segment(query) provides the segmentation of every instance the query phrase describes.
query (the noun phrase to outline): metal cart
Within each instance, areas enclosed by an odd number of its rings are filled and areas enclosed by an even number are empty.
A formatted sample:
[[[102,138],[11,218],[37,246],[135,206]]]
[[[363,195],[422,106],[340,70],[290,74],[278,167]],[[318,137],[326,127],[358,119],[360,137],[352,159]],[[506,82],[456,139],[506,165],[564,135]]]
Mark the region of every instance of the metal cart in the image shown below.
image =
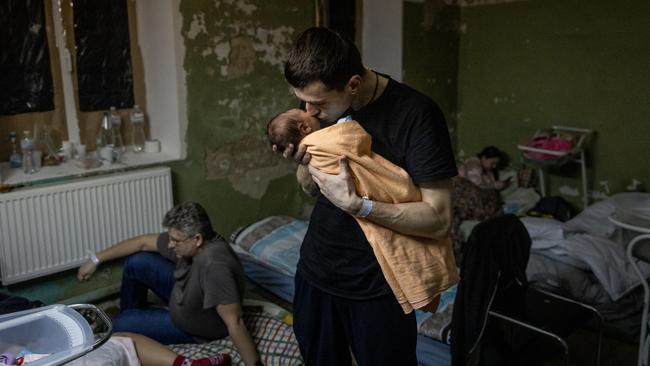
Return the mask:
[[[536,168],[539,174],[540,192],[542,196],[546,196],[545,169],[554,166],[561,166],[569,162],[575,162],[581,164],[582,186],[582,200],[584,207],[587,207],[589,201],[588,194],[585,152],[585,146],[593,131],[589,129],[561,126],[553,126],[549,129],[539,129],[533,136],[533,140],[541,136],[549,134],[553,135],[562,134],[569,134],[574,138],[572,149],[565,151],[552,150],[524,145],[518,145],[524,164]],[[535,154],[543,154],[549,158],[544,159],[536,159]]]

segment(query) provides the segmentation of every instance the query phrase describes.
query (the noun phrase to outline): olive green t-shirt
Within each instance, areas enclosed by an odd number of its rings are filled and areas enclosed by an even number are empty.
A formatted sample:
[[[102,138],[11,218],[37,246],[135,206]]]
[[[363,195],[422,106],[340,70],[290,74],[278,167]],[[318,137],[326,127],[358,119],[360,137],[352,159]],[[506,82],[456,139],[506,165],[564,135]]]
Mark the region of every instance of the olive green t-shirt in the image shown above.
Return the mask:
[[[229,244],[219,235],[203,244],[196,255],[191,258],[177,258],[173,249],[168,248],[169,237],[167,233],[161,233],[157,241],[157,247],[160,254],[176,263],[174,275],[176,281],[169,300],[169,309],[173,322],[180,328],[200,341],[223,338],[228,335],[227,329],[225,324],[216,311],[216,306],[237,303],[242,303],[245,286],[245,276],[241,264]]]

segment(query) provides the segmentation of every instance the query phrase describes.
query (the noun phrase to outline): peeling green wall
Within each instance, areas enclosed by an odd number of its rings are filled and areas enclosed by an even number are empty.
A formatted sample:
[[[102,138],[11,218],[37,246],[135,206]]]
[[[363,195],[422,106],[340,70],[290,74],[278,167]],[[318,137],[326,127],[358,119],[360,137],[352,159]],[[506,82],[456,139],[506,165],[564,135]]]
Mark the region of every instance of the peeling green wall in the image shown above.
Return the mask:
[[[463,8],[459,76],[459,99],[458,146],[466,155],[475,153],[488,143],[504,148],[516,164],[519,160],[516,145],[527,140],[536,129],[558,124],[589,128],[598,132],[589,152],[591,189],[605,193],[605,181],[611,193],[621,191],[635,179],[641,181],[646,189],[650,188],[650,171],[647,160],[650,143],[650,40],[650,2],[643,0],[616,1],[602,0],[533,0],[505,4]],[[579,166],[576,165],[550,175],[551,194],[558,194],[560,186],[580,194]],[[567,195],[569,201],[578,202],[578,197]]]
[[[456,136],[457,128],[456,115],[457,111],[459,35],[457,30],[460,19],[460,8],[449,6],[440,8],[428,7],[424,4],[404,1],[403,57],[403,81],[418,90],[432,98],[441,108],[447,120],[452,142],[456,145]]]
[[[187,102],[189,124],[187,134],[188,157],[185,161],[172,165],[175,201],[195,200],[206,206],[216,229],[226,236],[238,227],[271,214],[301,215],[310,201],[298,188],[293,174],[295,170],[292,164],[272,153],[264,138],[266,123],[270,117],[290,107],[296,106],[297,102],[283,76],[283,65],[289,48],[298,33],[314,24],[313,1],[293,0],[254,2],[250,1],[217,1],[185,0],[180,4],[183,21],[182,32],[186,50],[184,65],[187,75]]]

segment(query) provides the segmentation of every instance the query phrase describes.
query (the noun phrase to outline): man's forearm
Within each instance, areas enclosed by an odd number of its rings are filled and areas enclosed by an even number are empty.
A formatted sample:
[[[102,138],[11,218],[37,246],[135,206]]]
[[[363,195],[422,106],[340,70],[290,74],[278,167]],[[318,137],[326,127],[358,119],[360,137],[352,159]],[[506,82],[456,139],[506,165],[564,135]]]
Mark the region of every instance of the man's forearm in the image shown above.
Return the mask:
[[[340,170],[338,174],[325,173],[310,165],[308,169],[320,192],[334,205],[351,215],[362,217],[387,228],[405,234],[433,238],[441,238],[448,235],[451,221],[451,197],[452,183],[450,178],[421,182],[418,185],[421,194],[420,201],[398,204],[375,202],[372,208],[363,205],[363,200],[357,192],[352,174],[346,157],[340,156],[339,161]]]
[[[422,183],[420,187],[422,195],[422,201],[396,204],[373,202],[372,210],[366,219],[395,231],[405,234],[437,239],[445,237],[449,234],[452,220],[451,195],[452,186],[450,178],[445,180]],[[358,212],[357,207],[351,214]]]
[[[118,258],[124,257],[139,251],[153,249],[152,245],[157,240],[158,234],[148,234],[131,238],[120,242],[104,250],[97,253],[98,259],[103,262]]]
[[[235,346],[239,352],[246,366],[254,366],[259,359],[254,343],[244,323],[242,317],[238,322],[228,328],[229,334]]]
[[[374,206],[370,215],[366,218],[375,223],[401,233],[404,234],[436,239],[444,237],[448,235],[451,221],[449,215],[444,213],[439,212],[424,202],[416,202],[395,204],[391,204],[379,202],[374,202]]]

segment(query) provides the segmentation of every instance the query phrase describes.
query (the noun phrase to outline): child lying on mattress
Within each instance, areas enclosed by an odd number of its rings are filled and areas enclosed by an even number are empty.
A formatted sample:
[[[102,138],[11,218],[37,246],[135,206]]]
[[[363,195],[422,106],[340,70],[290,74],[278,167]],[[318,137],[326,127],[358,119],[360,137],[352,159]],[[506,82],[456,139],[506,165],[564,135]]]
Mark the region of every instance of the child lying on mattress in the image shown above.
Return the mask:
[[[276,150],[281,151],[289,144],[304,144],[311,155],[310,165],[329,174],[339,174],[339,159],[341,155],[347,156],[357,192],[361,196],[380,202],[398,203],[422,201],[419,187],[414,184],[406,171],[371,151],[371,136],[363,129],[359,123],[348,118],[341,119],[334,125],[321,129],[319,120],[305,111],[298,109],[293,109],[275,116],[267,125],[267,134],[271,144],[276,146]],[[398,233],[365,219],[362,212],[355,217],[370,244],[388,283],[405,313],[410,313],[414,308],[435,312],[440,293],[458,281],[458,275],[453,254],[452,244],[449,238],[438,240]],[[316,193],[318,188],[314,186],[302,188],[310,193]]]

